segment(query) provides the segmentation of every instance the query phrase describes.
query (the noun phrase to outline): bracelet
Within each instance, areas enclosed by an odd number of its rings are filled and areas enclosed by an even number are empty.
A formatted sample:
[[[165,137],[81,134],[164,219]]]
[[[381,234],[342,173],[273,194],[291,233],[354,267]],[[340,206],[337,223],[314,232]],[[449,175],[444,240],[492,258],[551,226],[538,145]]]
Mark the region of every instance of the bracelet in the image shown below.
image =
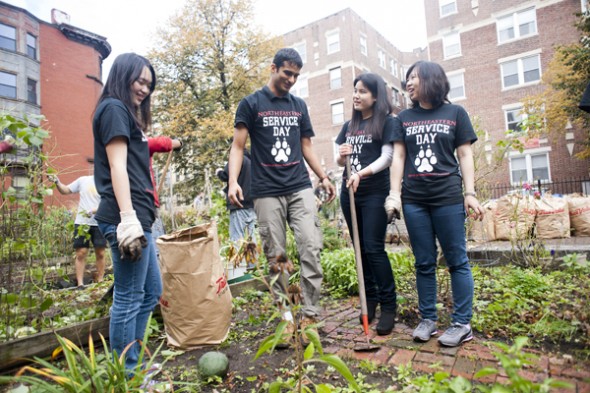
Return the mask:
[[[360,181],[363,177],[360,173],[361,172],[355,172],[354,174],[358,175]]]
[[[476,198],[477,198],[477,196],[476,192],[466,192],[465,191],[464,196],[472,196]]]
[[[323,183],[323,181],[327,179],[330,180],[329,176],[327,175],[323,177],[321,177],[319,182],[322,183]]]

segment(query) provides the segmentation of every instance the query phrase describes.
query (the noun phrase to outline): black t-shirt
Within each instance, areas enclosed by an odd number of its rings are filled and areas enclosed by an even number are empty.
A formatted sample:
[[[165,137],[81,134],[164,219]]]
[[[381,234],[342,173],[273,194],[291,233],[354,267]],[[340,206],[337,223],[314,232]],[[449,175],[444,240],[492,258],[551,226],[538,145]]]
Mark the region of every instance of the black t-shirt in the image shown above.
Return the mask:
[[[468,142],[473,143],[477,138],[467,112],[461,106],[450,104],[443,104],[437,108],[429,110],[418,107],[401,111],[395,121],[394,141],[403,141],[406,148],[406,158],[404,166],[404,174],[402,186],[402,198],[405,203],[422,203],[439,206],[463,202],[462,187],[462,181],[459,164],[454,154],[457,147]]]
[[[106,98],[97,107],[93,121],[94,147],[94,171],[96,187],[101,197],[100,204],[95,216],[97,220],[117,225],[120,221],[120,210],[114,194],[109,163],[106,151],[106,145],[115,137],[125,137],[128,142],[127,170],[129,178],[132,203],[133,207],[144,230],[151,231],[151,227],[154,221],[154,208],[153,185],[150,177],[148,140],[145,134],[137,127],[131,114],[122,102],[113,98]]]
[[[390,143],[393,137],[394,121],[392,117],[388,116],[385,121],[381,139],[377,140],[365,129],[368,123],[367,119],[360,122],[359,130],[348,133],[349,120],[345,123],[336,139],[336,144],[340,144],[347,143],[352,145],[353,151],[350,156],[351,164],[351,173],[355,173],[370,165],[381,156],[383,143]],[[388,191],[390,187],[390,175],[389,166],[383,170],[377,173],[362,179],[356,192],[356,195],[360,195],[378,190]],[[342,192],[348,192],[346,186],[347,177],[345,171],[343,175]]]
[[[241,202],[244,208],[253,208],[253,202],[250,195],[251,183],[251,165],[250,154],[246,151],[244,151],[244,155],[240,173],[238,177],[238,183],[242,189],[243,199]],[[236,210],[243,209],[238,206],[233,204],[230,202],[227,194],[228,190],[228,185],[226,185],[223,190],[226,197],[226,205],[229,210]],[[218,173],[218,178],[227,183],[229,178],[229,173],[228,164],[226,164],[223,170]]]
[[[288,195],[312,186],[302,152],[301,143],[301,138],[315,136],[312,127],[306,104],[303,100],[288,93],[282,97],[277,97],[266,86],[241,100],[236,113],[234,126],[243,123],[248,130],[251,141],[252,177],[251,186],[251,198]]]

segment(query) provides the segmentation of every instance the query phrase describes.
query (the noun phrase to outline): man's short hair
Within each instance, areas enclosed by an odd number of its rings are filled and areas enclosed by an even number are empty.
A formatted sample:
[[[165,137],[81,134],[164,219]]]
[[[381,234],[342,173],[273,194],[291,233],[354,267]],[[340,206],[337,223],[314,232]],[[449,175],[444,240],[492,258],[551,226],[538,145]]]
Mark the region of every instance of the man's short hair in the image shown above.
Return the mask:
[[[273,64],[278,68],[283,67],[285,62],[291,63],[299,68],[303,68],[303,62],[300,55],[295,49],[291,48],[283,48],[276,52],[273,60]]]

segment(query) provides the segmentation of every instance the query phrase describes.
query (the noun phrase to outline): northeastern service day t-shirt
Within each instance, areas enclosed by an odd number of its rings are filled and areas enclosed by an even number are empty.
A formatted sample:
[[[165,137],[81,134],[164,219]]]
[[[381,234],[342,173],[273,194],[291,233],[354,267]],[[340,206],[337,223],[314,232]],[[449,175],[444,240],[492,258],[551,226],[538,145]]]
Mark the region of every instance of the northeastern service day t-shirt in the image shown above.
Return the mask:
[[[359,125],[359,129],[352,132],[348,130],[349,125],[349,121],[345,123],[335,141],[339,145],[345,143],[351,144],[353,150],[350,156],[351,166],[351,173],[356,173],[368,166],[380,157],[382,152],[382,147],[384,143],[391,143],[393,132],[394,122],[393,117],[388,116],[385,121],[381,139],[377,140],[366,130],[368,124],[368,120],[363,120]],[[390,172],[388,167],[381,171],[370,176],[362,178],[355,195],[362,195],[366,193],[372,193],[378,190],[388,191],[390,187]],[[342,188],[341,192],[348,192],[346,186],[347,177],[345,171],[343,177]]]
[[[248,130],[251,141],[251,194],[252,198],[288,195],[311,187],[308,171],[303,157],[301,145],[301,138],[315,136],[312,127],[306,104],[303,100],[288,93],[282,97],[275,96],[265,85],[262,89],[242,99],[237,110],[234,125],[244,124]]]
[[[100,204],[95,216],[97,220],[117,225],[120,221],[120,212],[113,188],[108,157],[106,153],[106,146],[114,137],[124,137],[128,143],[127,171],[129,178],[132,204],[143,229],[151,232],[151,227],[155,218],[154,192],[150,172],[150,162],[148,140],[143,131],[137,127],[131,114],[122,102],[113,98],[106,98],[97,107],[93,121],[94,147],[94,174],[96,187],[101,197]]]
[[[436,108],[428,110],[419,107],[407,109],[399,113],[395,123],[393,141],[403,141],[406,147],[406,156],[402,189],[402,198],[405,203],[421,203],[439,206],[459,203],[463,203],[462,182],[459,164],[455,156],[456,148],[468,142],[473,143],[477,138],[467,112],[460,106],[452,104],[444,104]]]

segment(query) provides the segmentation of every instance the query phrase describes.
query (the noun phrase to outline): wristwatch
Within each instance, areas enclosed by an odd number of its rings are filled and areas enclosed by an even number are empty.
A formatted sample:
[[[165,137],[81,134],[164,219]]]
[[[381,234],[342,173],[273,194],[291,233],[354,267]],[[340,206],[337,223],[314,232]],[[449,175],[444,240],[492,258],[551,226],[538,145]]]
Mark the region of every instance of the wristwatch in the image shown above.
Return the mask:
[[[465,191],[464,196],[472,196],[477,198],[477,196],[476,192],[466,192]]]

